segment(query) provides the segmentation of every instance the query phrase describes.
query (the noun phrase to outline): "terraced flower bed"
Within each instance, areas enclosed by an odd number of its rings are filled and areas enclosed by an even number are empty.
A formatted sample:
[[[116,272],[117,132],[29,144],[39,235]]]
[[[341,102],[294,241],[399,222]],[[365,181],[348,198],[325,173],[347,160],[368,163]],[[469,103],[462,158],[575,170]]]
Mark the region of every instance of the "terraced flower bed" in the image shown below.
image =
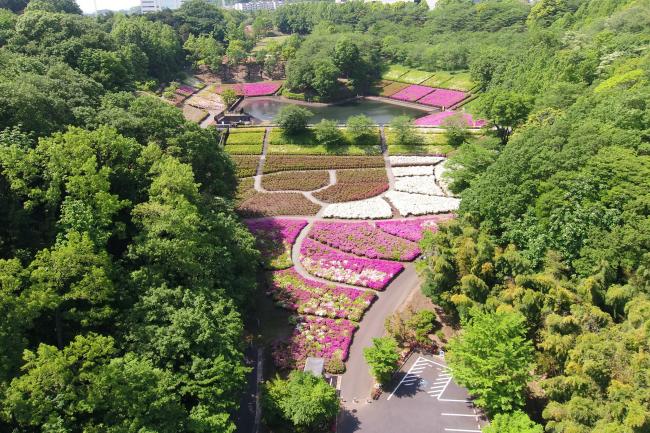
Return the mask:
[[[263,193],[257,192],[237,206],[237,212],[245,217],[260,217],[290,215],[314,215],[320,210],[320,206],[310,201],[300,193],[281,193]]]
[[[443,214],[432,217],[421,218],[408,220],[397,220],[379,221],[375,224],[378,228],[390,234],[412,241],[417,242],[422,239],[425,230],[436,232],[438,228],[438,224],[448,220],[454,218],[454,214]]]
[[[474,119],[472,115],[468,113],[461,113],[449,110],[432,114],[419,118],[414,121],[415,125],[422,126],[444,126],[446,120],[455,115],[460,116],[468,127],[473,128],[480,128],[486,126],[486,121],[483,119]]]
[[[255,236],[256,244],[262,254],[263,264],[266,269],[285,269],[292,266],[291,251],[293,245],[300,232],[307,224],[307,220],[281,219],[263,219],[261,220],[249,220],[245,222],[250,232]]]
[[[402,264],[385,260],[361,258],[348,254],[343,253],[311,239],[307,238],[303,241],[300,251],[300,261],[307,271],[316,276],[332,281],[371,288],[378,290],[384,290],[391,280],[401,272],[404,268]]]
[[[457,210],[460,203],[459,199],[451,197],[435,196],[395,191],[390,191],[385,195],[402,216],[414,215],[414,216],[435,214],[440,213],[449,213]]]
[[[427,86],[415,85],[410,85],[402,90],[390,96],[391,98],[404,101],[413,102],[419,100],[435,90]]]
[[[253,196],[257,193],[254,188],[254,177],[247,177],[245,178],[239,178],[236,193],[235,201],[237,205],[245,201]]]
[[[435,89],[432,93],[428,94],[422,98],[417,101],[422,104],[439,107],[451,107],[457,104],[466,98],[468,95],[462,91],[445,89]]]
[[[246,129],[231,129],[227,138],[226,145],[235,145],[258,144],[263,144],[265,132],[265,128],[248,128]]]
[[[329,184],[329,171],[297,171],[295,172],[282,172],[265,175],[262,178],[262,187],[267,190],[272,191],[294,190],[305,191],[312,191],[323,187]]]
[[[380,169],[348,170],[341,170],[337,171],[337,183],[325,189],[314,194],[315,197],[325,202],[332,203],[344,202],[360,200],[376,196],[384,192],[388,189],[388,179],[386,174],[385,167]]]
[[[409,84],[397,82],[393,82],[383,87],[380,91],[380,96],[389,97],[406,88],[409,87]]]
[[[376,298],[375,294],[371,291],[367,291],[323,283],[302,277],[292,268],[268,273],[268,291],[278,306],[304,314],[333,318],[343,318],[356,321],[361,320],[362,316]]]
[[[266,82],[248,83],[226,84],[219,85],[215,88],[215,92],[219,94],[223,93],[224,90],[229,89],[233,89],[237,95],[249,97],[256,96],[266,96],[275,94],[279,90],[283,83],[282,81],[264,81]]]
[[[340,203],[336,203],[327,205],[322,214],[323,218],[361,219],[384,219],[389,218],[394,214],[388,202],[380,197],[374,197],[367,199]]]
[[[335,319],[313,316],[296,316],[296,327],[289,341],[278,345],[273,349],[272,356],[275,364],[281,369],[303,369],[306,357],[322,357],[327,361],[326,370],[332,372],[339,372],[330,367],[330,361],[335,360],[341,362],[347,360],[349,353],[349,349],[357,324],[345,319]]]
[[[439,87],[467,91],[471,90],[476,85],[471,78],[470,73],[466,72],[462,72],[452,73],[444,71],[439,71],[434,73],[433,77],[430,78],[421,84],[433,87]]]
[[[260,156],[254,155],[231,155],[231,159],[232,159],[236,166],[236,176],[240,178],[248,177],[253,176],[256,174],[258,164],[260,160]]]
[[[437,185],[435,177],[432,175],[427,176],[406,176],[397,178],[395,182],[395,190],[405,192],[429,195],[436,195],[440,196],[445,195],[444,191]]]
[[[309,238],[316,240],[333,248],[356,255],[365,257],[403,261],[413,261],[420,253],[420,248],[415,244],[395,236],[390,235],[371,224],[366,222],[343,223],[331,222],[316,222],[311,228],[308,234]]]
[[[409,72],[409,68],[399,65],[390,65],[388,69],[382,76],[382,79],[395,81],[408,72]]]
[[[385,164],[382,156],[299,156],[267,155],[264,167],[264,173],[271,173],[285,171],[316,170],[336,169],[369,168],[384,167]]]
[[[420,84],[433,76],[433,73],[426,71],[412,69],[405,74],[399,77],[399,81],[406,83],[415,84]]]

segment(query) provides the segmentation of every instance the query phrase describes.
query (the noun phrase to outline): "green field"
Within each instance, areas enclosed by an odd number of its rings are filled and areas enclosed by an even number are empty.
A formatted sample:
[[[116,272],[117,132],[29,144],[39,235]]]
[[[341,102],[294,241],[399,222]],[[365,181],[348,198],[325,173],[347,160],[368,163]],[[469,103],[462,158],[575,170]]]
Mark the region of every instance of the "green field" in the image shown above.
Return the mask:
[[[409,68],[399,65],[390,65],[389,69],[381,77],[386,80],[397,81],[403,75],[409,72]]]
[[[264,128],[248,128],[244,129],[231,129],[226,142],[226,145],[258,145],[262,146],[265,132]]]
[[[263,144],[237,144],[231,145],[227,144],[224,148],[227,154],[236,155],[258,155],[262,153]]]
[[[270,154],[283,155],[348,155],[353,156],[374,155],[378,155],[382,152],[379,146],[365,146],[349,145],[325,146],[320,144],[308,145],[303,145],[286,144],[282,145],[274,145],[270,146],[268,152]]]
[[[412,84],[419,84],[423,82],[432,77],[433,73],[425,71],[415,70],[411,70],[399,78],[400,83],[401,82]]]
[[[443,145],[392,145],[388,146],[388,151],[389,155],[446,155],[454,149],[450,146],[445,144]]]
[[[424,85],[434,87],[439,87],[458,90],[467,91],[471,90],[475,85],[471,78],[469,72],[464,72],[452,73],[445,71],[439,71],[434,73],[433,77],[430,78],[422,83]]]

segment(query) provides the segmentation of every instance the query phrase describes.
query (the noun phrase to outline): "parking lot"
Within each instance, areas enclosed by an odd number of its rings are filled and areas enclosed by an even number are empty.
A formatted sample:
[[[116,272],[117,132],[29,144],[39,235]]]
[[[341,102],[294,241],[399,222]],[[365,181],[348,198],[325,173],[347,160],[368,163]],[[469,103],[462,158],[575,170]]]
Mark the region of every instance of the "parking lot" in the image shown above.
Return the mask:
[[[448,433],[453,432],[480,433],[481,429],[486,423],[480,412],[473,406],[466,391],[454,383],[451,372],[442,358],[438,356],[415,354],[410,357],[394,380],[392,385],[377,401],[357,400],[344,402],[346,409],[341,415],[338,428],[339,433],[370,432]]]

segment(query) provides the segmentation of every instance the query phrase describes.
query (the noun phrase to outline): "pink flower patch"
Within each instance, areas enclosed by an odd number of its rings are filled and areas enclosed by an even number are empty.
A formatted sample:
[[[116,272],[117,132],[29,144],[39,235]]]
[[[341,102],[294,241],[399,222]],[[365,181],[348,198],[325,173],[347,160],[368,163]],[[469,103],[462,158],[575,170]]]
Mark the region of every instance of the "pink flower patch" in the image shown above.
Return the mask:
[[[440,126],[444,124],[444,120],[454,115],[459,114],[458,112],[448,110],[441,112],[432,114],[416,119],[414,123],[419,126]],[[462,113],[462,117],[465,121],[468,127],[479,128],[486,126],[486,121],[483,119],[474,119],[472,115],[468,113]]]
[[[418,103],[434,106],[443,107],[449,107],[454,105],[458,103],[467,97],[466,93],[461,91],[446,89],[435,89],[434,91],[428,94],[418,101]]]
[[[431,217],[422,218],[407,220],[397,220],[381,221],[376,223],[378,228],[393,235],[416,242],[421,240],[426,229],[435,233],[438,229],[437,224],[438,223],[454,218],[454,214],[442,214]]]
[[[252,97],[253,96],[265,96],[274,94],[279,90],[282,85],[282,81],[265,81],[267,82],[250,83],[228,84],[216,87],[216,93],[220,94],[228,88],[232,89],[240,96]]]
[[[419,85],[411,85],[390,96],[391,98],[404,101],[413,102],[431,93],[434,89],[430,87]]]

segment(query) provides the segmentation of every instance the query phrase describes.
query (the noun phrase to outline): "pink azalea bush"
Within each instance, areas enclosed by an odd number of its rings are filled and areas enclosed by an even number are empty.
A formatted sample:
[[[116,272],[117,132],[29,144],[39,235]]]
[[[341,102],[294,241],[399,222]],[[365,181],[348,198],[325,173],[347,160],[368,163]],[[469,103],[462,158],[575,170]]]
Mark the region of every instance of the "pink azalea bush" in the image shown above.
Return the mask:
[[[391,235],[366,222],[342,223],[332,222],[316,222],[309,231],[309,237],[339,250],[363,257],[407,261],[412,261],[421,253],[416,244]]]
[[[306,220],[281,219],[269,218],[268,219],[248,220],[245,222],[250,232],[255,236],[257,246],[265,260],[264,264],[267,269],[283,269],[292,266],[291,255],[291,249],[300,232],[307,224]]]
[[[306,279],[297,273],[293,268],[271,272],[268,279],[268,292],[279,306],[299,313],[332,318],[344,318],[356,321],[360,320],[365,312],[377,297],[373,292],[327,284],[312,280]]]
[[[281,369],[303,369],[306,357],[321,357],[328,361],[334,358],[344,362],[349,354],[349,349],[356,326],[353,322],[343,319],[335,319],[312,316],[298,316],[296,327],[289,341],[275,345],[272,355],[275,364]]]
[[[434,91],[428,94],[421,99],[418,100],[418,103],[434,106],[443,107],[449,107],[454,105],[458,103],[467,97],[466,93],[461,91],[446,89],[435,89]]]
[[[444,125],[444,120],[454,115],[458,114],[456,111],[447,110],[422,117],[415,120],[415,125],[422,126],[439,126]],[[468,113],[462,113],[462,117],[465,121],[468,127],[479,128],[486,126],[486,121],[483,119],[474,119],[472,115]]]
[[[176,91],[176,93],[178,93],[187,96],[192,95],[197,89],[187,85],[180,85]]]
[[[333,281],[371,288],[382,291],[404,268],[402,264],[383,260],[361,258],[348,254],[343,253],[311,239],[307,238],[303,241],[300,251],[300,261],[307,271],[316,276]]]
[[[253,96],[265,96],[275,94],[282,85],[282,81],[264,81],[266,82],[248,83],[242,83],[231,85],[223,85],[216,88],[216,93],[221,94],[226,88],[232,88],[240,96],[252,97]]]
[[[411,85],[390,96],[391,98],[406,101],[413,102],[431,93],[434,89],[430,87],[419,85]]]
[[[426,229],[435,232],[438,230],[437,224],[455,217],[453,214],[442,214],[431,217],[406,220],[397,220],[381,221],[376,223],[378,228],[390,234],[416,242],[421,240]]]

